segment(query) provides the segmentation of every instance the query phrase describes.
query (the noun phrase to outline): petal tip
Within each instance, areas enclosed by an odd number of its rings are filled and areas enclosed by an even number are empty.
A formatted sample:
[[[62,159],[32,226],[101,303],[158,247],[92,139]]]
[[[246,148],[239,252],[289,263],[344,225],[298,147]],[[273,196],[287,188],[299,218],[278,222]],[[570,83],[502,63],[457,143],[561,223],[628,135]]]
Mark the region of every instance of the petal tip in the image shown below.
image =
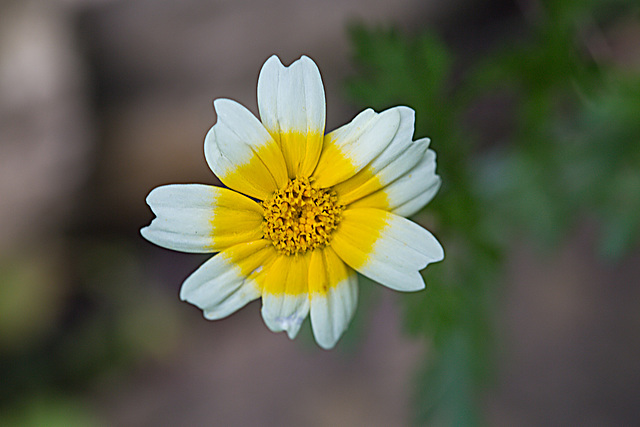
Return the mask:
[[[438,242],[439,250],[433,262],[439,262],[444,260],[445,256],[445,254],[443,246]]]
[[[280,59],[276,54],[272,54],[263,64],[259,74],[258,81],[258,86],[260,87],[262,81],[269,78],[275,77],[276,79],[281,69],[285,68]]]
[[[142,237],[147,240],[150,240],[148,236],[149,236],[149,231],[150,225],[148,226],[146,226],[140,229],[139,232]]]
[[[214,109],[218,115],[220,114],[219,109],[221,108],[223,109],[227,107],[231,107],[232,105],[237,104],[237,102],[231,99],[227,98],[218,98],[213,101],[213,103]]]
[[[409,284],[403,289],[398,289],[405,292],[417,292],[422,290],[426,288],[426,285],[423,276],[418,272],[415,273],[415,279],[417,280],[412,280],[410,284]]]
[[[314,60],[308,56],[304,55],[302,55],[296,62],[300,61],[303,64],[313,67],[313,69],[318,70],[318,67]]]
[[[272,54],[265,62],[263,66],[263,67],[268,64],[274,63],[278,64],[282,66],[283,65],[278,55],[276,54]]]
[[[339,337],[336,339],[329,340],[323,341],[325,340],[319,340],[317,336],[316,338],[316,342],[320,348],[321,347],[324,350],[328,351],[333,349],[337,343],[339,339]]]
[[[203,317],[208,320],[219,320],[225,317],[227,316],[223,316],[218,313],[211,311],[203,311]]]
[[[160,189],[164,186],[158,186],[160,187],[153,188],[146,197],[145,200],[146,204],[153,210],[153,206],[157,201],[163,190]]]

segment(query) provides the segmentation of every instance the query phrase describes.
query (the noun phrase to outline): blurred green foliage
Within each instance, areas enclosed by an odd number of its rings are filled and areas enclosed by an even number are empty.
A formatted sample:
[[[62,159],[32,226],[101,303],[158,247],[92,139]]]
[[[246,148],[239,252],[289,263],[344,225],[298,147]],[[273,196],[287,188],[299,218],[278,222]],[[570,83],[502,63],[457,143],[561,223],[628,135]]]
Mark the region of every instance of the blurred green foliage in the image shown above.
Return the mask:
[[[356,26],[350,30],[357,73],[347,83],[349,93],[359,104],[381,110],[396,105],[408,105],[416,110],[416,137],[429,136],[438,155],[438,171],[443,179],[442,190],[417,220],[429,225],[445,246],[446,260],[426,270],[427,291],[404,297],[406,326],[410,334],[425,337],[433,345],[417,382],[416,424],[468,426],[482,424],[481,404],[492,368],[493,353],[492,314],[498,303],[501,268],[510,245],[523,238],[548,250],[561,242],[579,221],[595,221],[601,226],[600,253],[613,260],[623,256],[639,242],[640,233],[640,78],[638,70],[629,69],[613,52],[603,48],[621,24],[640,26],[640,9],[632,1],[580,1],[550,0],[526,3],[533,7],[518,15],[523,33],[496,41],[487,51],[466,59],[433,32],[409,37],[394,30]],[[473,126],[474,118],[488,119],[477,111],[497,103],[500,113],[481,126]],[[497,137],[486,129],[508,129]],[[462,59],[473,62],[461,69]]]
[[[143,273],[142,260],[137,250],[127,241],[86,238],[75,238],[64,244],[50,245],[26,254],[17,254],[0,260],[0,426],[86,426],[103,425],[92,407],[89,390],[96,391],[128,373],[131,366],[141,361],[162,360],[174,349],[181,325],[173,295],[158,290]]]

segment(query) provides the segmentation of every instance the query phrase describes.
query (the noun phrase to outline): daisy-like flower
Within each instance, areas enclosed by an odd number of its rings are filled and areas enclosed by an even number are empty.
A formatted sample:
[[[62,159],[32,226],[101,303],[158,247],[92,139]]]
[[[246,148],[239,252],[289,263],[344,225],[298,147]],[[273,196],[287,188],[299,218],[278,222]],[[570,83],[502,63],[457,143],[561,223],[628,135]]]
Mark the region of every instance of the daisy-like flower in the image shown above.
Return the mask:
[[[146,200],[157,217],[140,232],[148,240],[165,248],[192,253],[216,253],[184,281],[179,296],[202,309],[207,319],[219,319],[229,315],[253,300],[262,297],[262,315],[268,328],[275,332],[285,331],[292,340],[309,314],[315,339],[325,349],[332,348],[348,326],[357,305],[357,272],[394,290],[417,291],[426,287],[419,271],[429,264],[443,259],[443,248],[431,233],[405,217],[414,214],[433,198],[440,185],[440,178],[435,172],[435,153],[429,149],[429,138],[412,141],[414,129],[414,111],[407,107],[396,107],[377,113],[370,109],[361,112],[349,123],[325,135],[325,94],[319,70],[310,58],[304,56],[285,68],[276,55],[266,61],[260,73],[257,92],[260,121],[238,102],[218,98],[214,103],[218,121],[206,135],[204,149],[208,165],[227,188],[196,184],[180,184],[161,186],[151,191]]]

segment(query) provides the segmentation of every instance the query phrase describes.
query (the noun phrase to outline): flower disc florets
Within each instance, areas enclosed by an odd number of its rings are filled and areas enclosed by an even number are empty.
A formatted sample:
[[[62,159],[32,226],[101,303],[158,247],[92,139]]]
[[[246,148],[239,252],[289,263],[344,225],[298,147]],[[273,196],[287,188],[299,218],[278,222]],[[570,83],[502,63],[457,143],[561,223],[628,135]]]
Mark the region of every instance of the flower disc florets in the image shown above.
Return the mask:
[[[269,199],[262,203],[264,210],[263,232],[266,239],[271,240],[278,251],[287,255],[302,253],[316,248],[325,246],[331,239],[332,232],[336,229],[340,221],[343,208],[337,201],[337,195],[332,191],[313,187],[308,178],[294,178],[284,188],[278,191]]]

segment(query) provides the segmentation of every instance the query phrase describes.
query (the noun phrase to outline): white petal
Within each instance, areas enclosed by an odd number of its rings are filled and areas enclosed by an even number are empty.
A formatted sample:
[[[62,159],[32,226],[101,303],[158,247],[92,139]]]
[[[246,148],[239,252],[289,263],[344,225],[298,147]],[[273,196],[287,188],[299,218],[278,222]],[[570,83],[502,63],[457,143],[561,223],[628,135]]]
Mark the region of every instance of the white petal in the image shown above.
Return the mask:
[[[417,164],[423,156],[429,145],[430,140],[426,138],[415,141],[411,141],[414,129],[415,114],[413,110],[407,107],[394,107],[400,115],[400,121],[398,130],[388,146],[364,168],[354,176],[334,187],[340,198],[341,203],[347,205],[382,188],[399,177],[405,174]]]
[[[412,144],[412,139],[414,131],[415,119],[415,114],[414,110],[408,107],[401,106],[392,108],[399,114],[399,122],[397,131],[389,144],[367,167],[371,167],[373,173],[379,174],[391,163],[398,159]]]
[[[430,232],[405,218],[377,209],[348,209],[343,212],[343,219],[331,242],[331,246],[346,263],[360,273],[393,289],[403,291],[415,291],[424,288],[424,281],[418,272],[430,263],[442,260],[444,256],[443,248]]]
[[[274,332],[286,331],[290,339],[294,339],[309,311],[309,302],[307,280],[308,280],[309,256],[307,255],[280,256],[275,260],[261,280],[262,288],[262,316],[268,328]]]
[[[276,255],[270,243],[264,240],[254,242],[238,245],[219,253],[208,260],[185,280],[180,291],[181,299],[197,306],[204,311],[204,316],[209,319],[219,319],[227,316],[261,295],[256,279]]]
[[[262,208],[252,200],[228,189],[198,184],[173,184],[159,187],[151,191],[146,200],[156,217],[149,226],[141,230],[142,236],[153,243],[163,247],[179,251],[199,253],[215,252],[238,243],[259,239],[262,235],[261,227],[262,221]]]
[[[434,197],[441,185],[441,178],[435,173],[436,165],[436,153],[432,150],[427,150],[418,164],[387,186],[369,195],[354,202],[350,206],[354,208],[375,208],[387,210],[402,216],[411,216],[421,209]]]
[[[325,349],[333,348],[346,329],[352,318],[357,304],[358,279],[356,273],[343,262],[330,247],[320,250],[316,250],[312,253],[309,272],[310,316],[315,339],[320,346]]]
[[[324,89],[320,73],[316,65],[310,58],[303,56],[288,67],[284,67],[278,57],[274,55],[267,60],[263,66],[258,81],[258,105],[261,119],[264,125],[281,147],[287,163],[290,179],[299,176],[309,176],[315,167],[322,147],[325,125],[325,113],[326,109]]]
[[[253,114],[237,102],[227,99],[217,99],[214,103],[214,107],[218,116],[218,122],[210,129],[205,138],[205,157],[211,169],[227,187],[261,200],[268,198],[273,192],[285,185],[288,180],[285,162],[280,149],[276,142]]]
[[[439,190],[441,184],[441,180],[439,176],[436,176],[437,180],[429,187],[425,189],[425,191],[415,197],[408,200],[405,203],[393,208],[392,212],[403,217],[409,217],[414,215],[430,202]]]
[[[399,128],[401,115],[397,108],[391,108],[379,114],[370,109],[363,111],[348,124],[341,127],[325,136],[323,150],[313,175],[318,186],[325,188],[333,186],[355,175],[384,150],[394,138]]]

